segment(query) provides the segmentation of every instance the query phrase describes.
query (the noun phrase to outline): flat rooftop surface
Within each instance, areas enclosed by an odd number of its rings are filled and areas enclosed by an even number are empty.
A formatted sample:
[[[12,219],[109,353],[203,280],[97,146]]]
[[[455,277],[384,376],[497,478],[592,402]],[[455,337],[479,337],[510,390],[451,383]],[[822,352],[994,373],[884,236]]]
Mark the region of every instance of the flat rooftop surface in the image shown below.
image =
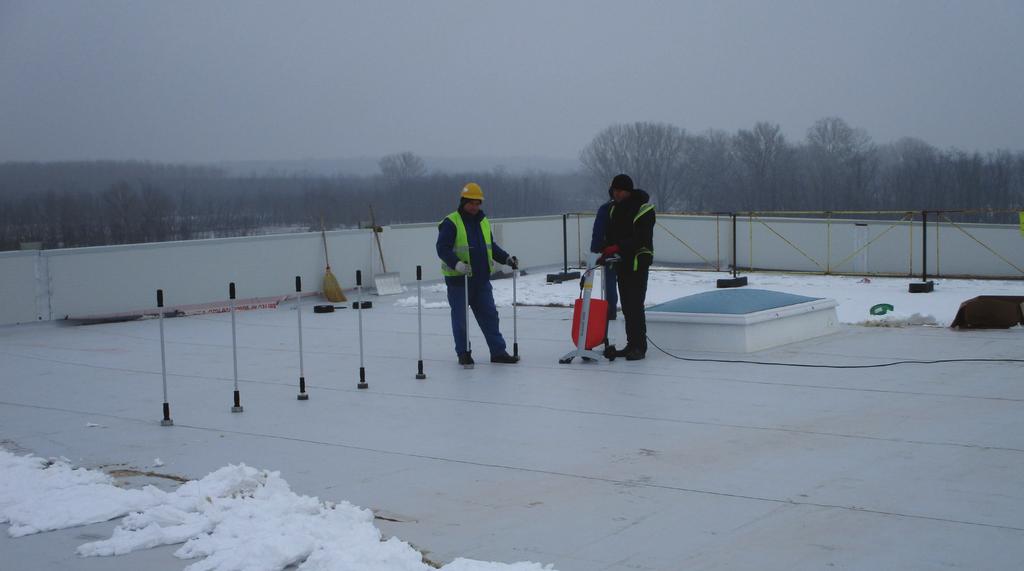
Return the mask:
[[[1020,569],[1024,565],[1024,367],[1018,364],[979,362],[855,369],[808,368],[678,360],[651,349],[645,361],[559,364],[557,359],[570,349],[568,308],[518,307],[518,339],[523,361],[516,365],[491,365],[478,329],[471,328],[478,366],[464,371],[455,361],[447,308],[423,310],[425,380],[416,380],[417,318],[406,295],[374,299],[374,308],[363,312],[367,390],[356,389],[360,356],[355,310],[316,315],[304,301],[305,372],[310,400],[296,401],[298,370],[296,313],[292,307],[237,313],[239,384],[244,413],[231,414],[233,384],[230,315],[218,314],[165,320],[171,413],[176,426],[162,428],[159,330],[157,320],[82,326],[46,323],[0,328],[0,442],[11,451],[63,457],[86,468],[132,469],[197,479],[231,462],[280,471],[296,492],[373,508],[383,533],[410,542],[440,563],[462,556],[490,561],[538,561],[563,571],[703,569]],[[961,332],[941,327],[872,327],[844,325],[838,334],[751,354],[691,353],[679,356],[833,365],[867,365],[907,359],[1024,358],[1024,329]],[[173,571],[187,566],[166,546],[116,557],[79,558],[75,547],[110,535],[112,522],[12,539],[0,533],[4,569]],[[124,477],[125,485],[176,485],[160,477]],[[502,327],[511,347],[513,309],[501,306]],[[444,293],[429,288],[430,305],[440,305]],[[982,287],[963,292],[962,299],[988,291]],[[844,297],[822,288],[820,297]],[[714,274],[698,277],[713,285]]]

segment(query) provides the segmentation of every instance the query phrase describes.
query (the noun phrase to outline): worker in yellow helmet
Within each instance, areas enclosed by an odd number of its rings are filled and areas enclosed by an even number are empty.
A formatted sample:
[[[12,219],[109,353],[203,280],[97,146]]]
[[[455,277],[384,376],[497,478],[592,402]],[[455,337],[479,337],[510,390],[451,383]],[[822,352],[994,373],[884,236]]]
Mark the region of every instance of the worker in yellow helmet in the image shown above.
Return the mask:
[[[507,354],[505,341],[499,330],[499,316],[494,302],[490,278],[496,262],[518,269],[518,259],[508,254],[494,242],[489,221],[481,209],[484,196],[481,188],[477,183],[469,182],[461,191],[459,208],[440,221],[436,250],[442,262],[441,269],[446,283],[456,352],[460,364],[469,368],[474,363],[467,341],[468,324],[465,308],[468,283],[468,297],[470,306],[487,342],[492,363],[516,363],[518,358]]]

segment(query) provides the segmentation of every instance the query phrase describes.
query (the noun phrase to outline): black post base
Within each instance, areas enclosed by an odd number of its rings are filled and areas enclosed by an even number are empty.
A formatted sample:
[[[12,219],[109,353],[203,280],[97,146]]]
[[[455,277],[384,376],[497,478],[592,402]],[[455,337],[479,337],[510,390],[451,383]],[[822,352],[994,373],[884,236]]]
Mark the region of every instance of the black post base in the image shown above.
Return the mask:
[[[423,370],[423,361],[419,359],[418,363],[416,376],[414,377],[418,380],[422,380],[427,378]]]
[[[365,379],[365,367],[360,367],[359,373],[360,381],[357,385],[357,389],[368,389],[368,384]]]
[[[745,275],[740,277],[719,279],[718,278],[717,282],[717,288],[731,288],[740,287],[748,285],[748,279]]]
[[[243,412],[243,408],[240,403],[240,391],[236,390],[234,392],[234,404],[231,410],[231,412],[235,413],[239,413]]]
[[[173,421],[170,417],[169,403],[164,402],[163,405],[163,418],[161,421],[161,426],[173,426]]]
[[[929,293],[934,291],[934,282],[931,280],[921,282],[913,282],[909,284],[909,293]]]

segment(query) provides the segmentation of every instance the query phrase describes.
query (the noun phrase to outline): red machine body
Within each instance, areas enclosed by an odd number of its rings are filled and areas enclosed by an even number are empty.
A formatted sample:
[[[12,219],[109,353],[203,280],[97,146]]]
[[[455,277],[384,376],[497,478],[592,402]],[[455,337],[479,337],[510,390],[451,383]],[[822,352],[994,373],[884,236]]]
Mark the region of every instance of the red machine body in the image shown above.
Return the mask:
[[[607,321],[608,302],[603,299],[593,299],[589,299],[590,307],[587,335],[585,341],[585,349],[591,349],[603,343],[607,335]],[[578,347],[579,330],[583,304],[584,299],[576,298],[574,306],[571,334],[573,345]]]

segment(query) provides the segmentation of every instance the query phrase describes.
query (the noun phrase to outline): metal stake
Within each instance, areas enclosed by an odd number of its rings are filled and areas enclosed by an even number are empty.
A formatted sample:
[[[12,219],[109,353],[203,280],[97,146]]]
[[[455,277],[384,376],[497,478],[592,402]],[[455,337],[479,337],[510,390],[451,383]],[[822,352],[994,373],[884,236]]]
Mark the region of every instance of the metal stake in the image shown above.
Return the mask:
[[[363,303],[362,298],[362,287],[361,270],[357,270],[356,274],[358,319],[359,347],[360,359],[359,378],[358,389],[368,389],[368,384],[365,378],[363,343],[362,320],[361,312]]]
[[[162,384],[163,388],[163,418],[161,421],[161,426],[173,426],[173,421],[170,416],[170,410],[168,400],[167,381],[164,332],[163,316],[163,293],[162,289],[157,289],[157,304],[159,316],[160,345],[161,351]]]
[[[418,362],[417,371],[415,378],[419,380],[427,379],[423,369],[422,334],[422,295],[421,291],[422,267],[418,264],[416,269],[417,289],[417,306],[418,328]]]
[[[518,266],[517,268],[513,268],[513,357],[518,360],[519,356],[517,337],[517,279],[519,272]]]
[[[297,396],[297,400],[308,400],[309,397],[306,391],[304,372],[303,352],[302,331],[302,327],[301,284],[301,276],[295,276],[296,301],[296,305],[298,320],[298,333],[299,355],[300,367],[299,388],[299,392]]]
[[[243,408],[240,403],[240,393],[238,387],[238,374],[237,353],[236,330],[236,320],[235,316],[236,308],[236,297],[235,282],[229,283],[229,291],[232,333],[233,362],[234,368],[234,393],[233,395],[234,403],[231,409],[232,413],[239,413],[243,412]]]

